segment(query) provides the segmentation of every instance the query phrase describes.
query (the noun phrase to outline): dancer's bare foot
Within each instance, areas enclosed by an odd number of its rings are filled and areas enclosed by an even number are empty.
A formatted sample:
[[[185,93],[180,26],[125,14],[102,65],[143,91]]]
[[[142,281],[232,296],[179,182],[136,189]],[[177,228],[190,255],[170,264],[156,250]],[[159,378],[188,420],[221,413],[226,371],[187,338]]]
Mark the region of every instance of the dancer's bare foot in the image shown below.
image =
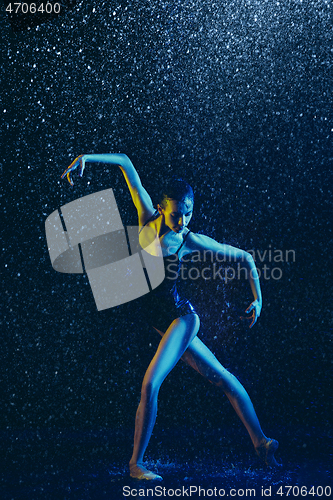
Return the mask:
[[[134,464],[130,464],[130,476],[133,478],[140,480],[157,480],[159,481],[163,479],[162,477],[148,470],[144,467],[142,465]]]
[[[277,450],[279,445],[278,441],[277,441],[273,439],[266,439],[265,442],[261,443],[258,447],[255,448],[257,455],[263,460],[265,464],[271,467],[280,467],[283,465],[279,463],[275,460],[274,454],[276,450]]]

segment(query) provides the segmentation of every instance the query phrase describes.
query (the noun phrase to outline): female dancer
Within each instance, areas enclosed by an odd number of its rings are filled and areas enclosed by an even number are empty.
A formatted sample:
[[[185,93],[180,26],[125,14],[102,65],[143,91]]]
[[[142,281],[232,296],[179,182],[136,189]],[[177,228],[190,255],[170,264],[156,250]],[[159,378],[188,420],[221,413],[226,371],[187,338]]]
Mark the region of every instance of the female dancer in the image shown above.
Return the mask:
[[[164,192],[156,211],[149,195],[142,185],[137,172],[129,158],[122,154],[90,154],[79,156],[62,175],[73,185],[72,172],[77,170],[82,177],[86,162],[101,162],[119,166],[125,178],[138,214],[140,229],[140,243],[143,248],[150,244],[151,249],[151,232],[158,236],[163,255],[166,276],[162,284],[146,296],[151,316],[157,311],[167,323],[161,330],[157,329],[156,316],[152,324],[162,337],[157,350],[145,374],[142,386],[141,397],[136,416],[133,454],[129,464],[131,477],[139,479],[160,480],[160,476],[146,469],[143,465],[143,456],[151,436],[156,417],[158,392],[164,379],[181,358],[215,385],[222,388],[248,432],[257,453],[267,465],[274,466],[279,465],[273,456],[279,444],[276,440],[267,438],[263,432],[248,394],[238,380],[222,366],[212,353],[197,336],[199,328],[199,318],[189,301],[180,297],[177,291],[175,276],[184,256],[191,253],[209,251],[233,262],[241,261],[247,269],[254,300],[246,310],[251,321],[250,328],[254,325],[260,315],[262,300],[258,275],[252,256],[243,250],[219,243],[207,236],[193,233],[187,228],[192,216],[194,199],[192,189],[184,180],[177,180]]]

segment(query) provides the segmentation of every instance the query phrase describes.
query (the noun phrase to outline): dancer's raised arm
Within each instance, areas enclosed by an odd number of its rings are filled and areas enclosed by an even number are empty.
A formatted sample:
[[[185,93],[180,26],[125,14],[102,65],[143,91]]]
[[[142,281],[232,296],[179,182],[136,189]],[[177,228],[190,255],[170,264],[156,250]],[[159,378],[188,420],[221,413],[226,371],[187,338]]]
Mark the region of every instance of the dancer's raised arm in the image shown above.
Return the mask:
[[[119,166],[124,176],[132,197],[133,202],[138,212],[139,220],[139,225],[144,224],[149,217],[155,212],[152,201],[148,193],[143,187],[139,176],[134,166],[126,154],[87,154],[78,156],[66,170],[62,175],[61,178],[67,177],[70,184],[73,185],[72,174],[73,171],[78,170],[79,176],[82,177],[85,167],[86,162],[101,162]]]

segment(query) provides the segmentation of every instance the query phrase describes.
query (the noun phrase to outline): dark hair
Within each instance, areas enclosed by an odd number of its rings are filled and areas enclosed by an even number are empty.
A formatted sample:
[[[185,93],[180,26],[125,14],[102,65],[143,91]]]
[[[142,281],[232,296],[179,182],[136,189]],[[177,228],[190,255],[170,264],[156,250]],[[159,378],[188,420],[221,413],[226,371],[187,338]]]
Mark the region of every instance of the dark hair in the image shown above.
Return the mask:
[[[167,181],[160,192],[159,199],[159,203],[164,209],[165,201],[168,199],[172,199],[178,201],[185,201],[185,199],[190,199],[194,204],[194,195],[192,187],[184,180],[180,178],[173,177]]]

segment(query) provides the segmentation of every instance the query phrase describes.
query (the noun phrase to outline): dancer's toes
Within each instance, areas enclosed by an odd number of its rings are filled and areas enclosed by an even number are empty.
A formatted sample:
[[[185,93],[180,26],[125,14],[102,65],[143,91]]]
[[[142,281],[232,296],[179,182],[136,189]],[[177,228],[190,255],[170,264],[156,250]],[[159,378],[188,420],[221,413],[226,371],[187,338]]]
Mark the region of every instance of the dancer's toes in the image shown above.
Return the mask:
[[[133,478],[140,480],[155,480],[160,481],[164,478],[148,470],[144,467],[140,465],[132,464],[130,464],[130,476]]]
[[[277,441],[273,439],[267,439],[266,442],[255,448],[257,455],[263,460],[265,464],[271,467],[281,467],[282,465],[283,464],[277,462],[274,455],[275,451],[277,450],[279,445],[278,441]]]

